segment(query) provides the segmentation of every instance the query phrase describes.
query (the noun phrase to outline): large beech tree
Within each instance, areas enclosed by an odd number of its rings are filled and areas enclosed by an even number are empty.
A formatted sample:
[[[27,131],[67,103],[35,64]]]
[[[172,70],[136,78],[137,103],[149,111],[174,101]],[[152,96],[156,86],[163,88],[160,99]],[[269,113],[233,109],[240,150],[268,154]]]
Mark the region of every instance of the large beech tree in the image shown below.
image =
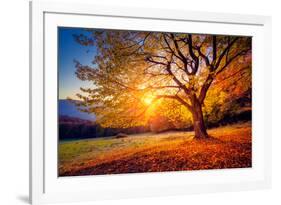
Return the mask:
[[[237,73],[245,67],[251,67],[251,37],[193,34],[186,34],[151,32],[118,31],[102,30],[88,30],[89,36],[82,35],[74,36],[76,41],[82,45],[89,46],[96,46],[97,52],[94,57],[92,66],[83,65],[76,61],[76,65],[77,69],[76,74],[79,79],[93,82],[93,86],[89,88],[81,88],[82,94],[76,94],[82,100],[75,103],[84,111],[96,114],[98,122],[104,126],[113,127],[128,127],[142,125],[146,124],[149,117],[148,112],[152,112],[160,106],[164,106],[168,102],[185,107],[191,115],[196,139],[208,138],[202,110],[206,96],[210,87],[213,83],[224,79],[217,77],[229,69],[233,70],[230,76]]]

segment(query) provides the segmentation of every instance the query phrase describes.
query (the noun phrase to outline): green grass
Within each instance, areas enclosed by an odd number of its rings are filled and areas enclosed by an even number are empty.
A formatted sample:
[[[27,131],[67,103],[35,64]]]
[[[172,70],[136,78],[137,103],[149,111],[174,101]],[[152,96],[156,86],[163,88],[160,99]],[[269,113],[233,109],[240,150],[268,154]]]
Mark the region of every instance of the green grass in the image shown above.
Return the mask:
[[[150,133],[130,135],[128,137],[116,139],[115,136],[103,138],[89,139],[69,141],[63,141],[59,143],[59,155],[60,163],[75,161],[79,158],[80,159],[85,158],[89,158],[93,159],[98,156],[117,150],[129,148],[137,148],[142,147],[146,145],[153,144],[159,142],[171,141],[176,140],[182,140],[183,135],[186,141],[192,139],[192,132],[167,132],[163,133],[158,134]]]

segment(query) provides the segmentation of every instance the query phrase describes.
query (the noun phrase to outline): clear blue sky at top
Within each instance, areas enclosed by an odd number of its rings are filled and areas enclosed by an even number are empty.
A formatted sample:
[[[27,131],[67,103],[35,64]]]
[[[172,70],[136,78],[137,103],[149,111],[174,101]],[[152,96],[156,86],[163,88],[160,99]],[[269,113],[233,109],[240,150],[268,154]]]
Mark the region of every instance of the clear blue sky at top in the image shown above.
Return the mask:
[[[83,46],[75,41],[73,35],[78,35],[80,34],[89,35],[90,33],[81,28],[75,28],[59,27],[58,30],[58,72],[59,78],[58,76],[59,90],[59,99],[65,99],[69,97],[75,98],[75,94],[80,92],[80,87],[90,87],[94,86],[92,83],[80,80],[76,77],[75,72],[76,70],[74,60],[78,60],[81,64],[86,65],[93,66],[92,61],[96,53],[96,48],[93,46]]]

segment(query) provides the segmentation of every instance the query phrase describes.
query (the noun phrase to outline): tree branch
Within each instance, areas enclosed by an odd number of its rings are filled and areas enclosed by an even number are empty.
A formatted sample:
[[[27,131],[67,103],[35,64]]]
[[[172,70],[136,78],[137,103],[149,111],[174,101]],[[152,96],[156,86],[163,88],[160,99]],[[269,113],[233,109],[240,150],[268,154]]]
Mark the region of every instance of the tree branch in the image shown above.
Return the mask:
[[[202,53],[201,48],[202,47],[198,47],[196,48],[199,54],[203,59],[205,62],[208,68],[209,66],[210,68],[210,62],[208,56]]]
[[[213,74],[209,73],[209,74],[204,83],[202,87],[201,88],[198,99],[201,105],[203,103],[206,96],[208,90],[213,81],[214,77],[213,79]]]
[[[217,56],[216,58],[217,54],[217,40],[215,34],[213,37],[213,43],[212,41],[213,45],[213,59],[212,64],[214,65],[216,61]]]
[[[173,35],[171,32],[171,39],[172,39],[175,46],[177,52],[181,58],[181,60],[184,62],[182,63],[186,63],[186,58],[183,53],[182,53],[176,40],[175,39],[174,33]]]
[[[148,87],[148,89],[158,89],[171,88],[181,88],[178,86],[169,85],[165,86],[156,86]]]
[[[228,60],[222,68],[220,68],[217,72],[216,70],[216,75],[222,72],[230,63],[234,61],[234,59],[235,59],[241,56],[246,54],[250,49],[251,51],[251,48],[249,48],[244,50],[243,50],[239,52],[235,55],[228,59]]]
[[[133,44],[126,47],[119,48],[121,49],[119,50],[124,50],[132,48],[138,45],[139,45],[137,48],[130,52],[125,54],[124,53],[121,55],[125,56],[129,56],[134,54],[138,51],[144,46],[145,42],[151,33],[149,32],[144,38],[144,39],[139,40],[141,41],[136,42]]]
[[[158,99],[156,100],[163,98],[172,99],[176,100],[181,103],[181,104],[185,106],[191,111],[192,109],[191,105],[181,98],[180,96],[176,95],[159,95],[154,99]]]
[[[183,58],[175,53],[175,52],[171,47],[167,39],[166,38],[166,34],[163,34],[163,37],[166,44],[171,53],[179,59],[179,60],[184,61],[184,59],[181,59]]]
[[[146,61],[150,62],[151,63],[157,64],[160,65],[158,64],[162,65],[167,66],[168,64],[158,61],[154,60],[153,59],[151,56],[147,56],[149,57],[146,57]]]
[[[206,94],[208,90],[214,79],[214,76],[218,75],[220,73],[232,62],[238,57],[247,53],[250,49],[250,48],[243,50],[239,52],[235,55],[228,59],[228,60],[223,67],[218,70],[214,73],[213,72],[209,73],[209,74],[204,83],[202,87],[201,88],[200,93],[198,99],[199,97],[199,102],[202,104],[206,96]]]
[[[234,44],[239,38],[240,37],[235,37],[233,41],[228,44],[227,46],[220,55],[217,61],[216,62],[215,67],[214,65],[214,69],[217,69],[219,66],[223,58],[226,54],[228,51],[229,53],[229,51]]]
[[[166,67],[167,72],[172,76],[174,81],[178,86],[184,90],[187,95],[191,94],[190,93],[190,90],[183,84],[180,82],[171,70],[171,67],[169,62],[168,65]]]
[[[190,55],[193,60],[194,64],[194,66],[192,66],[192,72],[191,74],[195,75],[197,72],[199,65],[199,59],[195,54],[193,50],[194,49],[192,37],[192,34],[188,34],[188,38],[187,41],[189,53]]]

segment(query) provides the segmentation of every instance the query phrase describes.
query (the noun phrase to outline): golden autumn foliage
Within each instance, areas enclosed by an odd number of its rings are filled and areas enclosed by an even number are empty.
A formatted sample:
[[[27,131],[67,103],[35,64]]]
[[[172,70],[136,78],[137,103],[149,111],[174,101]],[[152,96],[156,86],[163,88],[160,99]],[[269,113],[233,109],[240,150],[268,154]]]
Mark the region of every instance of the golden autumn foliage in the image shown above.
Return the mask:
[[[156,119],[164,119],[172,124],[167,127],[183,127],[190,124],[191,117],[196,137],[201,138],[208,138],[204,120],[218,121],[223,118],[224,114],[239,108],[240,105],[235,101],[245,97],[251,91],[251,37],[214,35],[196,34],[186,34],[151,32],[96,30],[88,29],[90,35],[86,37],[77,36],[76,41],[84,46],[87,39],[97,48],[97,54],[94,58],[92,67],[81,65],[77,60],[76,64],[77,70],[76,75],[81,80],[93,82],[93,88],[81,88],[82,94],[76,94],[81,101],[77,104],[83,110],[90,113],[94,113],[97,117],[97,122],[104,127],[121,128],[127,128],[137,126],[146,126]],[[218,112],[222,116],[215,116]]]

